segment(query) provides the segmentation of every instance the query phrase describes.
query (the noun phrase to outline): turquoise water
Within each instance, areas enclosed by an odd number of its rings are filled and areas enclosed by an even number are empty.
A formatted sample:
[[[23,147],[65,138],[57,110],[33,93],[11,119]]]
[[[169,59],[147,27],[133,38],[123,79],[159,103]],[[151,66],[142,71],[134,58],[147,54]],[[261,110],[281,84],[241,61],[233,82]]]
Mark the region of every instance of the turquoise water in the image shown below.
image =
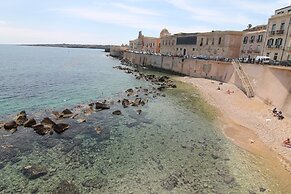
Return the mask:
[[[277,182],[258,168],[261,164],[259,159],[231,144],[222,134],[201,104],[199,97],[194,91],[168,90],[164,92],[165,97],[154,93],[146,95],[141,89],[147,89],[151,90],[153,86],[149,83],[141,80],[135,80],[133,76],[112,68],[115,65],[120,65],[119,61],[108,57],[102,51],[92,50],[2,46],[1,51],[1,82],[1,104],[1,112],[5,119],[7,114],[14,114],[23,109],[27,110],[29,117],[34,116],[38,122],[45,116],[52,117],[51,110],[61,110],[66,107],[70,107],[75,112],[79,114],[77,118],[86,118],[87,122],[79,124],[75,119],[67,119],[55,121],[69,123],[71,127],[61,135],[57,134],[42,136],[37,135],[32,129],[20,127],[14,134],[8,131],[0,130],[0,193],[159,193],[262,193],[281,193],[274,189]],[[118,100],[125,98],[135,99],[125,95],[124,90],[134,87],[134,93],[148,102],[144,106],[123,108]],[[112,104],[110,109],[86,115],[82,112],[86,107],[86,103],[97,100],[106,100]],[[37,167],[45,172],[42,176],[31,180],[23,173],[23,169],[29,166]],[[121,110],[123,115],[117,116],[111,114],[115,110]],[[101,133],[96,133],[96,126],[103,128]],[[186,104],[184,99],[191,99],[193,103]],[[139,109],[143,110],[139,116],[135,111]]]
[[[121,72],[112,70],[112,67],[120,63],[114,59],[108,59],[105,52],[101,50],[73,49],[38,47],[10,46],[0,46],[0,75],[1,79],[0,84],[0,114],[10,114],[24,109],[29,111],[38,110],[44,108],[52,108],[63,107],[67,105],[72,105],[98,98],[111,96],[136,84],[143,84],[136,81],[133,82],[134,77],[128,76]]]

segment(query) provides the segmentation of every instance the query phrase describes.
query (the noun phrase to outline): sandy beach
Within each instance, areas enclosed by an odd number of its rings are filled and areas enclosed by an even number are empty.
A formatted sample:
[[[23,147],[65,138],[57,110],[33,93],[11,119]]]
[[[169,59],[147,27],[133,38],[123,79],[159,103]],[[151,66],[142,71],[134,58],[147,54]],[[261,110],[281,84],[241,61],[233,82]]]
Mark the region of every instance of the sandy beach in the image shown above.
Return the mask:
[[[216,81],[199,78],[182,77],[177,79],[183,82],[191,84],[199,90],[204,99],[218,110],[220,116],[219,116],[218,120],[225,135],[233,141],[237,145],[262,158],[270,168],[274,168],[271,170],[278,173],[275,174],[285,173],[279,170],[281,165],[290,172],[284,170],[286,175],[290,178],[291,172],[291,148],[283,147],[282,143],[286,138],[291,137],[291,118],[286,118],[282,120],[278,120],[278,118],[273,116],[272,111],[273,107],[264,103],[258,98],[247,98],[243,92],[233,84],[224,83],[221,85]],[[219,86],[221,90],[217,90]]]

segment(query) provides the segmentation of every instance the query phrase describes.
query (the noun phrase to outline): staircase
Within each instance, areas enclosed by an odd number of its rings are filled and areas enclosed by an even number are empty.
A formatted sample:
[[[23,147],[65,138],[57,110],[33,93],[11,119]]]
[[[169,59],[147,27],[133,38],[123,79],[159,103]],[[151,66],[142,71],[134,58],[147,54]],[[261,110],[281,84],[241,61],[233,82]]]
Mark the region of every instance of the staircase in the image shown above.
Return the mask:
[[[232,63],[233,66],[241,81],[246,94],[248,98],[251,98],[255,96],[254,91],[248,78],[248,77],[244,71],[239,61],[237,60],[233,60]]]

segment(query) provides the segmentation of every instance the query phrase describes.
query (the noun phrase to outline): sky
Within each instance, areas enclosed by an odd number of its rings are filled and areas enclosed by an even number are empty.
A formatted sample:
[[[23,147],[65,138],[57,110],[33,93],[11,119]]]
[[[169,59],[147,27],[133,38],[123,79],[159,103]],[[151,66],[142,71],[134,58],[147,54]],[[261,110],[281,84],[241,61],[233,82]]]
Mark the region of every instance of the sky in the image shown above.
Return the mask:
[[[274,12],[277,9],[290,5],[290,0],[105,0],[16,0],[0,0],[0,44],[39,43],[67,43],[90,44],[128,44],[129,40],[137,38],[138,32],[141,30],[145,36],[149,36],[158,37],[160,32],[163,28],[167,28],[171,34],[182,32],[203,32],[215,30],[242,30],[246,28],[248,24],[256,25],[267,24],[269,18]]]

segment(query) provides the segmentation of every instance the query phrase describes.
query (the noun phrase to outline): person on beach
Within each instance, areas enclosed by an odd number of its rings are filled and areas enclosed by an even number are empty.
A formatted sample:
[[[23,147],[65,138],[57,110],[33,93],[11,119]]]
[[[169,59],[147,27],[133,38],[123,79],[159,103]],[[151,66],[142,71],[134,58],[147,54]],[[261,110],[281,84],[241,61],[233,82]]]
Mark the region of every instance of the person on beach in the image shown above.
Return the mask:
[[[284,142],[283,140],[283,145],[287,147],[291,148],[291,145],[290,138],[287,138]]]

